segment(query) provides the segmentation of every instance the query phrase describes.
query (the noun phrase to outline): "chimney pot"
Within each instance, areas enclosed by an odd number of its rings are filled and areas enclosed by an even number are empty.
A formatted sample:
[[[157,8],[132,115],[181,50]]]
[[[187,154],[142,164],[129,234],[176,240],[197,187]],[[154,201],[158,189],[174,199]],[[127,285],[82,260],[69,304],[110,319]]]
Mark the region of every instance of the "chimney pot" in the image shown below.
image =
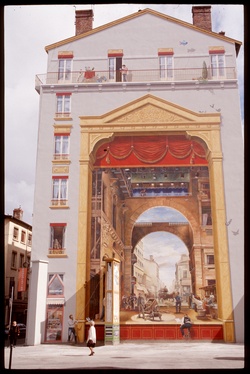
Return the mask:
[[[208,31],[212,31],[211,11],[211,6],[194,6],[192,7],[193,21],[193,25],[200,28],[204,29]]]
[[[22,211],[21,207],[14,209],[13,212],[13,217],[18,219],[21,220],[22,220],[23,216],[23,209]]]

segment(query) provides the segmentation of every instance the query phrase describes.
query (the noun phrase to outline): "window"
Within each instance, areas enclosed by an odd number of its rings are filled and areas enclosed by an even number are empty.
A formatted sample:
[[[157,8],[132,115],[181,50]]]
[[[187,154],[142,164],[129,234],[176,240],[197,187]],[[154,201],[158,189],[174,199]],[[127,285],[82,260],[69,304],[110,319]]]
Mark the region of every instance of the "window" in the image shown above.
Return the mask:
[[[217,47],[210,47],[209,50],[211,65],[211,70],[212,78],[218,78],[225,77],[225,51],[224,47],[219,47],[221,46]]]
[[[112,57],[110,58],[109,59],[109,75],[108,77],[109,81],[113,81],[120,82],[122,81],[122,76],[121,72],[122,64],[122,58],[120,57],[115,57],[117,58]]]
[[[64,293],[63,278],[63,274],[49,274],[48,294],[48,296],[61,295],[65,294]]]
[[[57,251],[62,252],[59,250],[64,249],[65,245],[65,238],[66,224],[64,223],[51,223],[50,226],[50,248]]]
[[[201,200],[209,200],[210,198],[210,186],[208,181],[199,181],[199,188],[200,196]]]
[[[31,246],[32,242],[32,234],[29,233],[28,235],[28,239],[27,244],[29,246]]]
[[[211,63],[212,77],[224,77],[225,75],[225,74],[224,55],[221,54],[217,55],[211,55]]]
[[[202,226],[207,226],[207,225],[211,226],[212,224],[211,207],[210,205],[204,204],[203,204],[201,208],[202,210]]]
[[[55,134],[54,139],[54,158],[55,160],[60,159],[68,159],[69,157],[69,134]]]
[[[214,265],[214,255],[207,255],[207,265]]]
[[[13,232],[13,238],[14,240],[18,240],[19,230],[17,227],[14,227]]]
[[[122,77],[120,69],[122,68],[123,49],[111,49],[109,50],[108,51],[108,62],[109,74],[108,79],[111,81],[121,82],[122,81]]]
[[[20,254],[20,258],[19,265],[20,268],[23,268],[24,260],[24,255]]]
[[[21,233],[21,242],[24,243],[26,242],[26,232],[22,230]]]
[[[57,177],[53,177],[52,197],[52,205],[63,206],[61,205],[66,205],[67,199],[68,179],[68,177],[67,176],[59,177],[55,176]]]
[[[71,80],[71,75],[72,67],[71,69],[72,63],[72,59],[69,58],[65,59],[61,58],[59,59],[58,68],[58,80],[69,81]]]
[[[164,80],[173,78],[173,53],[174,53],[172,48],[159,48],[158,50],[159,64],[160,74],[160,78]]]
[[[17,252],[15,252],[13,251],[11,255],[11,268],[12,268],[16,269],[17,265]]]
[[[15,286],[15,279],[14,277],[10,277],[9,290],[9,297],[12,297],[12,290],[13,292],[13,297],[15,293],[14,294]]]
[[[114,80],[115,76],[115,58],[109,58],[109,80]]]
[[[171,56],[160,56],[159,59],[160,77],[162,79],[169,79],[173,78],[173,57]]]
[[[65,93],[63,94],[57,94],[57,111],[56,116],[59,117],[68,117],[70,113],[71,109],[71,93]]]
[[[58,343],[58,342],[62,341],[62,332],[63,316],[63,312],[64,308],[63,307],[63,302],[62,304],[56,305],[53,304],[47,305],[46,326],[46,332],[45,341],[48,342],[54,342]]]

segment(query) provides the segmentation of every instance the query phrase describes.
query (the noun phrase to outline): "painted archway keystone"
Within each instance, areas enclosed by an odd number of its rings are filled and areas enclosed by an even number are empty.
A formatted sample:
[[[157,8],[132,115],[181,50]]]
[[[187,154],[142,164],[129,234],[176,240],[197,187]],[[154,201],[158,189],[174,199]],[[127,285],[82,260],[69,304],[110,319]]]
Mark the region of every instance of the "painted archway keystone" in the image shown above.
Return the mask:
[[[218,303],[218,317],[223,322],[224,332],[224,338],[226,342],[234,342],[234,326],[232,304],[230,274],[227,235],[225,224],[225,205],[223,180],[222,155],[220,133],[220,125],[221,121],[219,113],[197,113],[188,109],[167,101],[155,96],[148,94],[100,116],[80,116],[81,143],[80,152],[80,188],[81,194],[79,208],[78,266],[77,275],[77,291],[80,291],[88,278],[88,258],[90,250],[91,230],[90,224],[91,208],[91,193],[92,175],[95,159],[95,154],[100,145],[111,140],[116,136],[147,135],[185,135],[189,138],[199,139],[206,145],[206,155],[209,167],[211,200],[213,216],[213,226],[215,261]],[[84,310],[85,300],[86,295],[82,292],[77,292],[77,310]]]

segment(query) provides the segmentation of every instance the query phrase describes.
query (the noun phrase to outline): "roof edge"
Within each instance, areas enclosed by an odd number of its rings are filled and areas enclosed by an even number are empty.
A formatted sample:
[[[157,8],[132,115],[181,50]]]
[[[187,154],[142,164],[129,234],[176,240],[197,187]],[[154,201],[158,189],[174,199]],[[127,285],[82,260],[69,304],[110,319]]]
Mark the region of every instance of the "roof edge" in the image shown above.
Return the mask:
[[[236,55],[238,55],[242,42],[220,34],[213,31],[210,31],[200,28],[189,23],[156,11],[149,8],[145,8],[144,10],[140,10],[137,12],[131,14],[93,29],[85,33],[73,36],[52,44],[46,46],[45,49],[46,52],[65,44],[91,35],[101,31],[132,19],[141,16],[145,14],[151,14],[165,19],[169,21],[177,23],[189,28],[196,30],[197,32],[201,32],[205,34],[210,35],[219,39],[235,44]]]

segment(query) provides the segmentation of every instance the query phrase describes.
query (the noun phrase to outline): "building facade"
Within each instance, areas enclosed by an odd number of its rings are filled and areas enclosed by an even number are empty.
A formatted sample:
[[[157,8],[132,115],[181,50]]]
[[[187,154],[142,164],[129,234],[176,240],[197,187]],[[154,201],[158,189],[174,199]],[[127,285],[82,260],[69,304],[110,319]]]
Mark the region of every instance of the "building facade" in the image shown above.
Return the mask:
[[[5,324],[9,324],[9,320],[15,320],[19,323],[26,324],[28,304],[29,272],[31,254],[32,240],[32,226],[23,221],[23,212],[21,208],[18,208],[13,210],[13,215],[5,215],[4,220],[4,236],[5,234],[4,243],[4,268],[5,280],[4,284],[5,296]]]
[[[165,231],[179,237],[186,247],[189,260],[188,278],[192,293],[201,298],[205,297],[206,287],[216,287],[216,320],[207,320],[195,330],[196,339],[219,338],[227,342],[242,342],[244,335],[243,300],[244,291],[243,240],[243,183],[235,183],[243,180],[243,147],[236,62],[241,42],[212,31],[210,6],[194,6],[192,25],[148,8],[92,30],[93,11],[76,11],[76,35],[45,47],[48,57],[47,74],[36,76],[36,89],[40,96],[39,134],[33,222],[32,270],[29,299],[27,343],[31,345],[46,342],[67,341],[67,316],[72,313],[78,321],[77,330],[79,343],[85,340],[87,316],[96,320],[101,312],[104,296],[106,313],[105,323],[97,322],[97,338],[103,341],[108,331],[114,329],[121,339],[144,338],[143,328],[138,325],[129,326],[128,315],[120,315],[117,323],[109,319],[121,304],[123,296],[130,298],[137,283],[132,270],[136,262],[135,248],[142,238],[151,232]],[[142,212],[155,207],[163,207],[177,211],[185,218],[185,222],[165,222],[136,224]],[[115,279],[120,293],[107,293],[108,282],[107,270],[112,258],[115,262],[114,275],[119,263],[119,276]],[[153,323],[149,331],[150,339],[168,338],[169,325],[163,318],[162,327],[157,333]],[[154,274],[154,298],[163,285],[156,268]],[[171,339],[178,339],[179,326],[175,322],[173,313]],[[148,292],[148,272],[141,288]]]

